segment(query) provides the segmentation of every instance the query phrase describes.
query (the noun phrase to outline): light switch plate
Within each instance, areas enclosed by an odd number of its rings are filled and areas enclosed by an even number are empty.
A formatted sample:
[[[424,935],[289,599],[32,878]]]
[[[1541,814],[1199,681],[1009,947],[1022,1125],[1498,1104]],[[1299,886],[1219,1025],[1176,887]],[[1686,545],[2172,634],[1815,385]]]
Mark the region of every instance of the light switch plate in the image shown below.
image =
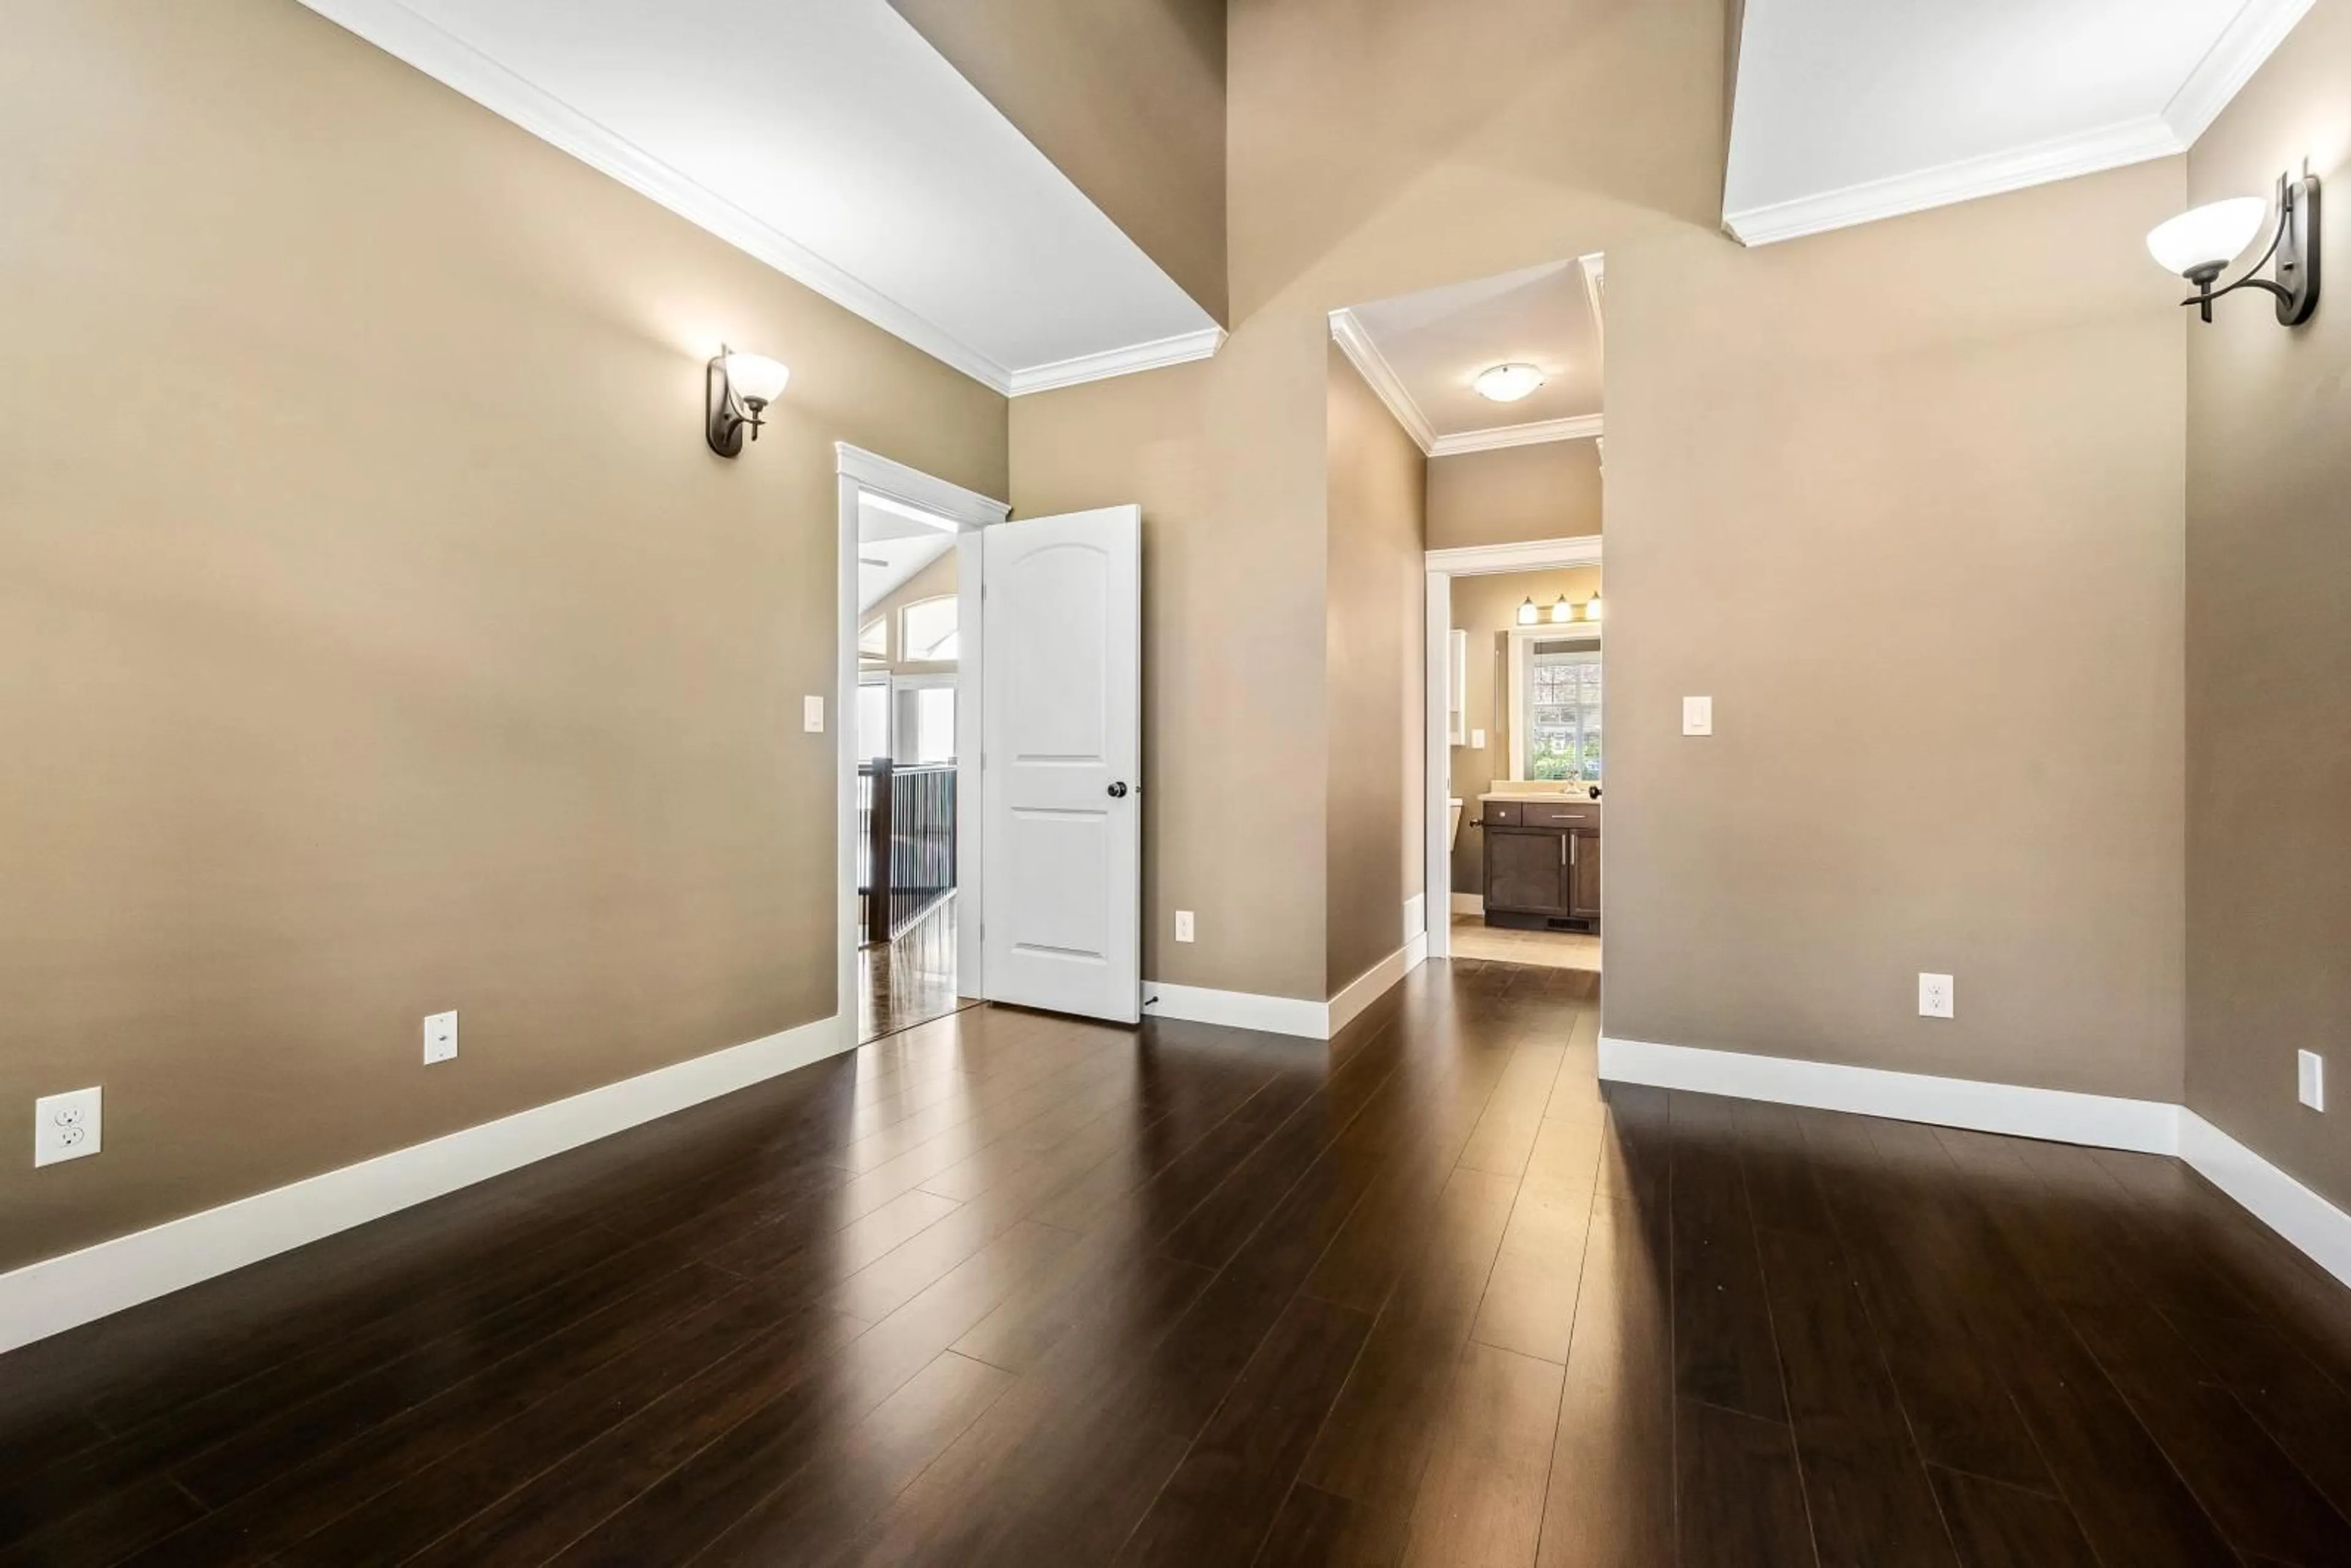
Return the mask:
[[[423,1021],[423,1061],[432,1064],[455,1059],[458,1052],[458,1014],[454,1010],[428,1015]]]
[[[1949,1019],[1955,1018],[1953,977],[1947,975],[1922,973],[1918,977],[1918,1010],[1921,1017]]]
[[[820,695],[805,695],[803,701],[803,724],[805,733],[822,733],[825,727],[825,699]]]
[[[97,1086],[36,1099],[35,1166],[41,1166],[97,1155],[101,1147],[102,1087]]]
[[[1179,910],[1175,913],[1175,940],[1180,943],[1192,943],[1195,939],[1195,919],[1194,911]]]
[[[1712,735],[1712,700],[1710,695],[1684,696],[1682,703],[1682,733],[1687,737],[1704,737]]]
[[[2316,1112],[2325,1112],[2324,1058],[2317,1053],[2304,1049],[2298,1051],[2298,1097],[2302,1104]]]
[[[1470,747],[1475,749],[1484,749],[1487,744],[1487,731],[1482,728],[1474,728],[1470,733]]]

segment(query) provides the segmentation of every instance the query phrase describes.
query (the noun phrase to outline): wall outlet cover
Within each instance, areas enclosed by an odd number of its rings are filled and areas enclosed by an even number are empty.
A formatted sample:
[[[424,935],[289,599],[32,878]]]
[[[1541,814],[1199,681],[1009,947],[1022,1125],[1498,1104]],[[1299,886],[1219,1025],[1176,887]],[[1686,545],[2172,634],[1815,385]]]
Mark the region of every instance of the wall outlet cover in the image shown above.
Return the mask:
[[[1475,749],[1484,749],[1487,744],[1487,731],[1482,728],[1473,728],[1470,733],[1469,746]]]
[[[37,1167],[94,1155],[101,1151],[102,1086],[96,1086],[36,1099],[35,1164]]]
[[[2298,1098],[2302,1104],[2316,1112],[2325,1113],[2324,1058],[2316,1052],[2304,1050],[2298,1051]]]
[[[1194,911],[1179,910],[1175,913],[1175,938],[1177,942],[1189,943],[1195,941],[1195,919]]]
[[[455,1059],[458,1051],[458,1014],[454,1010],[428,1015],[423,1021],[423,1061],[432,1064]]]
[[[1954,981],[1951,976],[1921,972],[1918,977],[1918,1012],[1921,1017],[1949,1019],[1954,1018]]]

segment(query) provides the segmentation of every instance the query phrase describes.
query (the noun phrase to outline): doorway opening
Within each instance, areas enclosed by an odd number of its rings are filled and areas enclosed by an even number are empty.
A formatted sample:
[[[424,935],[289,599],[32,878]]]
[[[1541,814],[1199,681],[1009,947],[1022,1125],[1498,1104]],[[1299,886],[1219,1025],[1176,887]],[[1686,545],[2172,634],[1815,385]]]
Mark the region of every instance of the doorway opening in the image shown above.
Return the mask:
[[[972,1006],[983,992],[977,911],[981,873],[977,777],[981,632],[978,588],[980,529],[1007,515],[1005,505],[846,445],[840,447],[843,639],[841,710],[842,934],[841,1011],[860,1044]]]
[[[1430,955],[1595,972],[1601,970],[1604,769],[1601,539],[1595,537],[1428,552],[1428,884],[1448,889],[1448,918],[1431,929]]]

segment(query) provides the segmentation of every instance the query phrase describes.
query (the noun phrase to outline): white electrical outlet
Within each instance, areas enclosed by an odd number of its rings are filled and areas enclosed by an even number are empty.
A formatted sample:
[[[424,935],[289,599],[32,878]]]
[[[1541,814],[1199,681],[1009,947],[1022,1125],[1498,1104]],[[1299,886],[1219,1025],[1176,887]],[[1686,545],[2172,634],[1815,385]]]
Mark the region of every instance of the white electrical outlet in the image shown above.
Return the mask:
[[[1473,728],[1470,733],[1471,737],[1469,743],[1472,749],[1484,749],[1487,744],[1487,731],[1482,728]]]
[[[40,1166],[96,1155],[101,1151],[102,1087],[92,1087],[37,1099],[36,1103],[35,1166]]]
[[[432,1064],[455,1059],[458,1052],[458,1014],[454,1010],[429,1015],[423,1021],[423,1062]]]
[[[1918,1012],[1921,1017],[1954,1019],[1954,983],[1952,976],[1923,973],[1918,975]]]
[[[2304,1049],[2298,1051],[2298,1098],[2302,1104],[2316,1112],[2325,1112],[2325,1065],[2323,1056]]]
[[[1685,696],[1682,700],[1682,734],[1687,737],[1705,737],[1713,735],[1712,701],[1710,695]]]
[[[1180,943],[1192,943],[1195,939],[1195,923],[1194,911],[1179,910],[1175,913],[1175,939]]]
[[[805,733],[822,733],[825,727],[825,699],[820,695],[805,695],[803,703],[803,725]]]

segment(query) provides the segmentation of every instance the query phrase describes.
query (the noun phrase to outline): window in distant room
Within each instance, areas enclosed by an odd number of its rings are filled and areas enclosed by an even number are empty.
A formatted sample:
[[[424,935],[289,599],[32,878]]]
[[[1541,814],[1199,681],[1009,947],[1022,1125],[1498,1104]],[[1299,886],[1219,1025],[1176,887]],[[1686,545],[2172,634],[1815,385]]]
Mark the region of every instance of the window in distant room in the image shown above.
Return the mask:
[[[1602,668],[1600,649],[1590,643],[1537,641],[1530,643],[1523,714],[1519,716],[1526,740],[1526,778],[1597,782],[1602,780]]]

